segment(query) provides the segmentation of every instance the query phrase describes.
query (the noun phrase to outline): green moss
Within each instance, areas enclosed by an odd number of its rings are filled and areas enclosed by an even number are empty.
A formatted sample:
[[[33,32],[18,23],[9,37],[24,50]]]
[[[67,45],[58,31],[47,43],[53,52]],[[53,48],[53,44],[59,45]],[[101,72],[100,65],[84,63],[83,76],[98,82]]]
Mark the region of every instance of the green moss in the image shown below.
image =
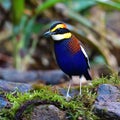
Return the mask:
[[[82,117],[85,119],[94,120],[99,120],[99,118],[93,114],[92,110],[92,106],[94,102],[97,95],[97,93],[96,89],[98,86],[98,85],[106,83],[108,84],[119,85],[120,83],[120,81],[117,75],[113,75],[108,79],[103,77],[101,78],[96,79],[92,81],[92,85],[87,86],[83,86],[82,89],[82,96],[77,96],[70,101],[69,102],[65,100],[65,98],[57,93],[55,90],[54,93],[51,86],[43,86],[36,90],[31,91],[26,93],[23,93],[17,92],[13,94],[11,93],[7,93],[6,95],[7,99],[11,102],[12,106],[10,109],[4,109],[0,112],[0,116],[3,120],[12,119],[13,119],[15,114],[19,107],[27,101],[36,99],[50,101],[54,103],[55,102],[59,102],[60,104],[60,109],[62,109],[66,110],[68,115],[72,120],[76,120],[77,118],[81,116]]]

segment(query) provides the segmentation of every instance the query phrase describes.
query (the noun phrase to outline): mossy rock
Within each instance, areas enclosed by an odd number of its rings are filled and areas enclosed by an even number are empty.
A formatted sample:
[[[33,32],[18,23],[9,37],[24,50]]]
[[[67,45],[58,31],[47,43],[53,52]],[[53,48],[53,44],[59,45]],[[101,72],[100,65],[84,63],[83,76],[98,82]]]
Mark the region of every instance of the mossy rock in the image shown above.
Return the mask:
[[[120,81],[117,75],[114,75],[109,78],[102,78],[96,79],[92,81],[92,85],[86,86],[82,86],[82,95],[73,97],[69,102],[67,101],[66,101],[65,97],[60,95],[58,91],[59,90],[54,90],[52,86],[42,86],[35,90],[34,90],[24,93],[17,92],[13,93],[9,93],[5,94],[5,95],[8,100],[12,105],[12,107],[8,109],[3,109],[0,113],[0,115],[1,119],[5,120],[14,119],[16,115],[17,117],[19,116],[21,117],[29,113],[30,114],[32,113],[33,109],[36,105],[38,106],[42,104],[47,105],[45,104],[54,105],[62,111],[65,111],[68,118],[72,120],[78,120],[76,119],[81,118],[84,120],[100,120],[100,118],[93,114],[95,113],[91,112],[93,111],[93,103],[94,103],[97,96],[97,87],[101,84],[107,83],[115,85],[119,85],[120,83]],[[30,101],[31,103],[29,103]],[[30,104],[30,106],[28,105]],[[21,114],[20,112],[21,110]]]

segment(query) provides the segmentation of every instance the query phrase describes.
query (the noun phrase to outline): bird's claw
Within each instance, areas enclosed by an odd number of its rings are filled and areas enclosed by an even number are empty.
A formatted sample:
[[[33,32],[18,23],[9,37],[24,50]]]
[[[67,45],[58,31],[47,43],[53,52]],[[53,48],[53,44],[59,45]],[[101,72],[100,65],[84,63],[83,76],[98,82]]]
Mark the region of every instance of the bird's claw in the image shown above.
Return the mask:
[[[82,94],[80,90],[79,95],[80,97]]]
[[[67,100],[65,101],[70,101],[72,97],[68,94],[67,94],[65,98]]]

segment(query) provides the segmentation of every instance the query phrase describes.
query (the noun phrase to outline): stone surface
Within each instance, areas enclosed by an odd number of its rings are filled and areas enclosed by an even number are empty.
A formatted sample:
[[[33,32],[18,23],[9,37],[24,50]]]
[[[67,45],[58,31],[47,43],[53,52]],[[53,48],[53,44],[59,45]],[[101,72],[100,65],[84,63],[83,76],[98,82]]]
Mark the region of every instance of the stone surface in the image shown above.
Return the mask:
[[[29,117],[29,119],[34,120],[67,120],[66,117],[66,113],[65,112],[60,110],[60,109],[53,105],[41,105],[36,107],[35,107],[33,111],[30,116],[28,114]],[[25,118],[28,116],[24,116],[26,117],[22,118],[22,120],[27,120],[28,118]]]
[[[38,82],[38,81],[42,82],[46,84],[52,84],[52,85],[65,82],[67,79],[68,81],[68,79],[64,73],[60,70],[49,70],[41,71],[43,70],[35,71],[19,71],[15,69],[6,69],[0,68],[0,79],[11,82],[27,83],[34,82]]]
[[[103,84],[99,86],[98,89],[98,96],[95,102],[94,106],[94,110],[93,110],[95,114],[99,116],[101,118],[105,120],[120,120],[120,89],[117,87],[113,86],[109,84]]]
[[[7,105],[7,101],[2,97],[0,97],[0,109],[6,106]]]
[[[8,105],[8,101],[2,96],[0,96],[0,109],[1,109],[7,106]]]
[[[66,73],[64,73],[60,70],[48,70],[46,71],[38,71],[37,75],[38,73],[38,78],[43,81],[47,84],[52,84],[53,85],[61,83],[65,83],[64,82],[69,80],[69,78],[64,74]]]
[[[24,83],[20,83],[5,81],[0,79],[0,90],[5,91],[9,91],[7,92],[12,91],[16,91],[14,90],[21,92],[26,92],[32,89],[32,85],[30,84]]]

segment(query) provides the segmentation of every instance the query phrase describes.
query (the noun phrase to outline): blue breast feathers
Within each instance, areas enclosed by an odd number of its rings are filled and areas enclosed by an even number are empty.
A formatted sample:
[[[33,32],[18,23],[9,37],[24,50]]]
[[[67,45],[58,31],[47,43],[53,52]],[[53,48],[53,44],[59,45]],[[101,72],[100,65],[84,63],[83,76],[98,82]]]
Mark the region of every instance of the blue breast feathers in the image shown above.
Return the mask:
[[[64,41],[56,42],[55,41],[54,47],[56,59],[59,66],[63,71],[64,72],[70,76],[75,75],[79,75],[79,76],[83,75],[88,72],[89,67],[87,61],[87,60],[84,54],[81,49],[75,53],[74,54],[72,53],[71,52],[68,45],[69,44],[69,40],[62,40]]]

